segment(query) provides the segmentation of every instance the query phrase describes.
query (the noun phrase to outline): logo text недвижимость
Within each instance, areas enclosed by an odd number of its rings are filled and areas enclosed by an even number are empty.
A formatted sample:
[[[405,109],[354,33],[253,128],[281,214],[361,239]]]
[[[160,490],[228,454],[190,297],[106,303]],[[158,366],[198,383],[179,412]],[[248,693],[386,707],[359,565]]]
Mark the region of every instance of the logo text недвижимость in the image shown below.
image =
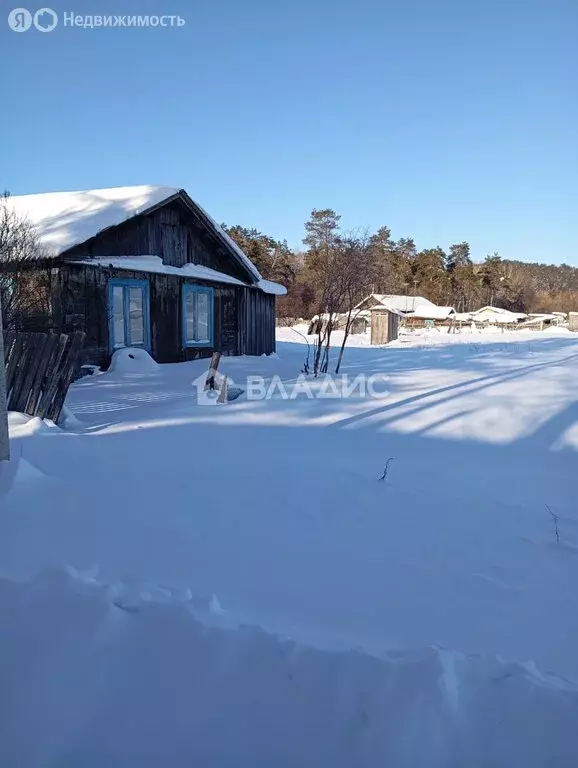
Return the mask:
[[[113,28],[177,28],[184,27],[186,22],[181,16],[164,14],[156,15],[119,15],[115,14],[99,15],[93,15],[77,14],[72,11],[64,12],[61,17],[52,9],[47,7],[41,8],[33,12],[25,8],[19,7],[11,10],[8,15],[8,25],[14,32],[25,32],[33,28],[41,32],[52,32],[60,23],[63,28],[98,29]]]

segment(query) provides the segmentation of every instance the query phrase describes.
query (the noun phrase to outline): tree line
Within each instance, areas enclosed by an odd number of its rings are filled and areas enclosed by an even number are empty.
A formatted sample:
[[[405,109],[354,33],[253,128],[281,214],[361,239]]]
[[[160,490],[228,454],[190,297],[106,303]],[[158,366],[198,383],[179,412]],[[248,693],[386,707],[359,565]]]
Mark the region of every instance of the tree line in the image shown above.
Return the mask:
[[[256,230],[238,226],[224,227],[228,233],[254,262],[264,277],[285,284],[289,293],[278,300],[279,317],[308,318],[316,314],[347,311],[369,293],[420,295],[439,305],[452,306],[459,312],[471,311],[487,304],[519,312],[578,311],[578,268],[567,265],[538,264],[504,259],[497,253],[487,255],[483,261],[474,261],[468,242],[453,243],[445,250],[439,246],[418,250],[412,238],[393,239],[391,231],[386,225],[371,233],[365,230],[343,231],[339,215],[332,209],[313,210],[305,226],[304,249],[292,250],[285,241],[279,241]]]

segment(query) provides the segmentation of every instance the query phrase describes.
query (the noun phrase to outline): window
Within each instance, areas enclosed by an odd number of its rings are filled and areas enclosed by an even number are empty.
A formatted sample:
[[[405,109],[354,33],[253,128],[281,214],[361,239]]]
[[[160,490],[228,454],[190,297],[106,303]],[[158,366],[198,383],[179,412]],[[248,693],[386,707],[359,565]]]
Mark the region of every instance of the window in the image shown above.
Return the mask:
[[[122,347],[135,346],[150,348],[149,293],[149,285],[147,280],[111,279],[108,285],[109,325],[110,349],[114,350]]]
[[[213,346],[213,289],[196,285],[184,284],[182,288],[182,323],[183,343],[184,347]]]

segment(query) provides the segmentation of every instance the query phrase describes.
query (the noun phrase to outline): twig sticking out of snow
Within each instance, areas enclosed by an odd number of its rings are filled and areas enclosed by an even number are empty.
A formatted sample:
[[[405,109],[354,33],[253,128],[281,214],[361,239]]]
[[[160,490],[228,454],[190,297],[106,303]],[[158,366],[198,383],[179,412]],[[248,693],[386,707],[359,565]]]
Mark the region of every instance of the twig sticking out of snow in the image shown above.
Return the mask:
[[[293,331],[303,338],[307,345],[307,354],[306,359],[302,368],[301,373],[308,375],[309,373],[309,365],[310,349],[310,345],[309,341],[305,335],[293,327],[292,328]]]
[[[382,481],[387,480],[388,469],[391,462],[394,460],[393,457],[389,457],[387,460],[384,470],[383,474],[377,480]]]
[[[558,519],[559,519],[557,515],[552,511],[550,507],[546,504],[545,506],[548,512],[554,521],[555,529],[556,540],[559,545],[560,542],[559,534]]]

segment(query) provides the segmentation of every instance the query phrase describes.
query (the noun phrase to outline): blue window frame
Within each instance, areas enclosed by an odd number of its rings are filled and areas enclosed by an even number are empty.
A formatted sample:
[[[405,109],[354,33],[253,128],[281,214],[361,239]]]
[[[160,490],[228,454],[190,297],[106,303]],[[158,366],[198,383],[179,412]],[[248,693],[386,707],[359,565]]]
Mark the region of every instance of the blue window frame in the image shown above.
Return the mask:
[[[150,351],[150,307],[149,284],[148,280],[139,280],[115,278],[108,281],[108,298],[109,342],[111,351],[124,347],[141,347]]]
[[[214,330],[214,292],[213,288],[191,284],[182,284],[182,341],[184,347],[212,347]]]

